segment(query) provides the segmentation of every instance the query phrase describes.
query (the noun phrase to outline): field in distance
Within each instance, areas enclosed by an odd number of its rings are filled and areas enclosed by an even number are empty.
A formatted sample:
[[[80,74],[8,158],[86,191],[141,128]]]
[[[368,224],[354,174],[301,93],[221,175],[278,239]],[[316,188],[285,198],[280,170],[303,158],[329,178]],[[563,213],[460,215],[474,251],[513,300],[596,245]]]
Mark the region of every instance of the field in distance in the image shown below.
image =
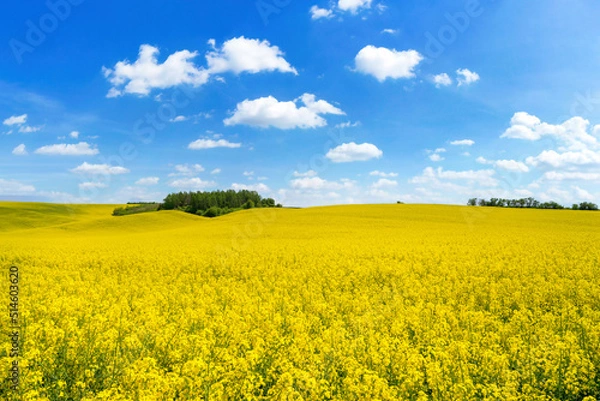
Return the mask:
[[[0,250],[1,288],[8,288],[8,267],[18,266],[20,274],[21,366],[20,400],[370,400],[592,400],[600,398],[600,214],[576,211],[530,210],[422,205],[370,205],[288,209],[252,209],[210,219],[171,210],[119,217],[110,216],[116,205],[60,205],[0,202]],[[0,314],[0,370],[6,378],[11,363],[8,313]],[[8,381],[1,380],[0,400],[9,396]],[[8,305],[8,290],[1,291],[0,303]]]

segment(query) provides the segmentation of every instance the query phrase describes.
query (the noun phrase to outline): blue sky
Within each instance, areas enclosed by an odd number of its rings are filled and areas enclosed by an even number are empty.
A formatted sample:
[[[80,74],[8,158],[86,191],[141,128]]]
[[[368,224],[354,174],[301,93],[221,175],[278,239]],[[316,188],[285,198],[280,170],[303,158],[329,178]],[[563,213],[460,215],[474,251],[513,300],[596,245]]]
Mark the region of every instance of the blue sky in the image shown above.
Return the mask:
[[[597,23],[600,4],[592,1],[506,2],[488,0],[395,2],[372,0],[312,1],[278,0],[202,2],[189,0],[129,2],[74,0],[26,3],[13,1],[6,4],[0,34],[0,199],[92,203],[162,200],[167,193],[183,190],[254,189],[287,205],[394,202],[463,204],[471,197],[533,197],[565,203],[600,200],[600,28]]]

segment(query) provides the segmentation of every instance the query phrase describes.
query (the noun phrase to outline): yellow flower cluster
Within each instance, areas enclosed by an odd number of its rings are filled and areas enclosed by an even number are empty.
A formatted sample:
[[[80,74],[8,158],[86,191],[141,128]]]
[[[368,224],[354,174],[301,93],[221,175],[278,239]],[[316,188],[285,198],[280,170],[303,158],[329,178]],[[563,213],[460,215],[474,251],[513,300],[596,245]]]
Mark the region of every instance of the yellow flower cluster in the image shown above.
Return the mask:
[[[8,267],[20,267],[21,373],[18,393],[11,390],[6,379],[13,359],[9,357],[8,314],[0,316],[0,400],[44,401],[289,400],[600,400],[600,213],[408,205],[346,206],[297,210],[279,209],[243,211],[212,220],[177,212],[162,212],[120,217],[109,216],[114,206],[61,206],[0,203],[0,264],[3,289],[8,288]],[[8,304],[8,290],[1,290],[0,303]]]

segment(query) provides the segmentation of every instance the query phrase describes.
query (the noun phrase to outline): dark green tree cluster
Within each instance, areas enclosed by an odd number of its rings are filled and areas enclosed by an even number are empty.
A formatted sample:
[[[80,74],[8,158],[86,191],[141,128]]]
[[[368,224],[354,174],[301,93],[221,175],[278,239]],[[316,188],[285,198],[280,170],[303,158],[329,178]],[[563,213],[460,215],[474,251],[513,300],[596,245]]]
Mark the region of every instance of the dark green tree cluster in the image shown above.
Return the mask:
[[[470,206],[494,207],[517,208],[551,209],[568,209],[554,201],[546,202],[540,202],[530,196],[529,198],[514,199],[492,198],[490,200],[474,198],[469,199],[467,204]],[[574,210],[598,210],[598,205],[588,202],[584,202],[580,204],[574,204],[572,208]]]
[[[281,207],[281,205],[276,205],[275,200],[271,198],[263,198],[255,191],[243,190],[239,191],[231,190],[225,191],[197,192],[182,192],[169,194],[164,200],[161,209],[166,210],[182,210],[186,212],[207,217],[217,217],[237,210],[266,207]]]
[[[590,202],[583,202],[579,204],[573,204],[572,209],[575,210],[599,211],[598,205]]]

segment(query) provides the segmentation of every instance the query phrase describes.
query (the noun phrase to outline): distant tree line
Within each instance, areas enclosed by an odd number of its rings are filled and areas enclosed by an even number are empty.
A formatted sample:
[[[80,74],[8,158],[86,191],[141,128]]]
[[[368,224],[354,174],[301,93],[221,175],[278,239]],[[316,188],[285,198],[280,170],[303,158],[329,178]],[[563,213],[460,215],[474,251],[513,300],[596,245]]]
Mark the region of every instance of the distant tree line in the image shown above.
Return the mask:
[[[579,204],[573,204],[571,208],[566,207],[554,201],[546,202],[541,202],[531,197],[528,198],[514,199],[492,198],[490,200],[474,198],[469,199],[467,204],[470,206],[495,207],[516,208],[550,209],[565,209],[598,211],[598,205],[590,202],[583,202]]]
[[[244,190],[236,191],[231,189],[226,191],[196,192],[183,192],[168,194],[161,206],[162,210],[181,210],[190,213],[200,215],[206,217],[215,217],[230,213],[239,210],[256,208],[283,207],[279,204],[276,204],[274,199],[270,198],[264,198],[255,191]]]
[[[124,208],[122,207],[116,208],[113,212],[113,216],[122,216],[141,213],[157,211],[161,208],[159,203],[146,202],[136,203],[132,202],[128,202],[128,206]]]

